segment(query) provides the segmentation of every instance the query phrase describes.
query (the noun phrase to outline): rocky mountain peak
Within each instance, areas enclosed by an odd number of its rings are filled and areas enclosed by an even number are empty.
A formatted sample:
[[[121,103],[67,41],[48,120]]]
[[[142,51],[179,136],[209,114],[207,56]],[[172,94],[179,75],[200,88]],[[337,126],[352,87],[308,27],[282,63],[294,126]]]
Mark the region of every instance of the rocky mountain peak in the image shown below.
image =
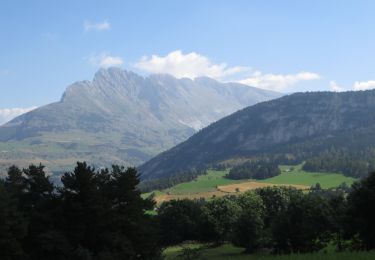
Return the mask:
[[[73,84],[68,87],[59,102],[53,103],[37,109],[13,120],[0,128],[0,149],[2,142],[7,142],[7,150],[14,143],[14,150],[19,158],[33,158],[30,162],[45,162],[53,167],[57,166],[57,161],[63,161],[67,164],[80,160],[107,165],[114,163],[129,165],[136,165],[186,139],[196,131],[221,118],[246,106],[281,96],[281,94],[245,86],[233,89],[230,85],[207,79],[202,80],[178,79],[170,75],[153,75],[146,77],[118,68],[99,69],[92,81],[80,81]],[[12,162],[12,157],[7,157],[6,161]],[[24,146],[19,146],[20,141]]]

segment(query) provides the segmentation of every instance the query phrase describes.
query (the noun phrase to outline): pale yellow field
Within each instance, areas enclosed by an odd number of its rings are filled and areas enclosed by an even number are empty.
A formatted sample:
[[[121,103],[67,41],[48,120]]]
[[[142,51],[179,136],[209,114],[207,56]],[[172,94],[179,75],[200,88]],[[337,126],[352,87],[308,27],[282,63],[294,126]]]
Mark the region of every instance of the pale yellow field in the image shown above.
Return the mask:
[[[259,188],[267,187],[280,186],[293,187],[298,189],[305,190],[309,189],[311,187],[304,185],[299,185],[279,184],[263,183],[251,181],[242,183],[226,185],[217,186],[215,191],[200,192],[196,193],[182,194],[166,194],[158,195],[154,198],[158,205],[159,204],[166,201],[184,199],[197,199],[201,198],[208,199],[215,197],[221,197],[226,195],[235,194],[239,194],[245,192],[249,190],[253,190]]]
[[[207,192],[203,192],[188,194],[168,194],[158,195],[154,198],[158,205],[159,204],[163,202],[172,200],[189,199],[201,199],[199,198],[209,199],[213,197],[219,197],[227,195],[227,193],[219,191],[211,191]]]

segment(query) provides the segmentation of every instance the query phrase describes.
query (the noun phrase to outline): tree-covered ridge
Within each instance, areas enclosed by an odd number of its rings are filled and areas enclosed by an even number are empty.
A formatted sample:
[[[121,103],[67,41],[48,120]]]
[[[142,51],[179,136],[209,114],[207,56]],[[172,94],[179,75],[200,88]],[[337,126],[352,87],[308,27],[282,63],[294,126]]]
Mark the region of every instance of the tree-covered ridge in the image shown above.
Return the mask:
[[[221,162],[237,158],[265,159],[284,164],[299,163],[331,150],[341,150],[354,151],[358,153],[363,153],[375,148],[375,116],[373,112],[375,108],[375,90],[339,93],[325,92],[297,93],[274,100],[260,103],[237,112],[210,125],[199,132],[186,141],[150,160],[139,168],[143,173],[143,178],[157,178],[168,175],[194,167],[210,167]],[[361,158],[366,160],[369,156]]]

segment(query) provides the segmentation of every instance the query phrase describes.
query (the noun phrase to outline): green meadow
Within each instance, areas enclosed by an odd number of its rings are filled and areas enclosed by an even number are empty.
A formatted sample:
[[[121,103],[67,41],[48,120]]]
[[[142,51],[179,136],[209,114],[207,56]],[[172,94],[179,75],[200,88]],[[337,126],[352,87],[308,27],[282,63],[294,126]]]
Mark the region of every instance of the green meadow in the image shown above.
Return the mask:
[[[154,191],[155,196],[166,194],[177,195],[193,194],[206,192],[215,191],[217,186],[227,185],[252,181],[275,184],[295,184],[311,186],[319,182],[322,188],[333,188],[338,186],[343,183],[350,185],[357,179],[345,176],[343,174],[324,172],[307,172],[302,170],[302,164],[293,166],[285,165],[280,165],[281,174],[275,177],[262,180],[234,180],[226,179],[224,176],[228,173],[229,169],[221,171],[209,170],[208,171],[207,175],[198,176],[195,180],[178,184],[162,191]],[[150,195],[152,193],[146,193],[144,196]]]
[[[263,180],[259,180],[259,182],[271,183],[276,184],[297,184],[306,185],[310,186],[319,183],[322,188],[333,188],[338,186],[343,183],[345,183],[350,186],[357,179],[350,177],[344,176],[343,174],[326,172],[307,172],[302,170],[302,164],[293,166],[284,165],[280,166],[281,174],[277,176]]]
[[[171,194],[179,194],[198,193],[203,192],[212,191],[216,190],[216,186],[225,185],[243,182],[245,180],[230,180],[223,177],[228,173],[229,170],[219,171],[212,170],[208,170],[207,175],[203,175],[199,176],[194,180],[189,182],[179,184],[175,186],[165,190],[165,192],[169,192]]]

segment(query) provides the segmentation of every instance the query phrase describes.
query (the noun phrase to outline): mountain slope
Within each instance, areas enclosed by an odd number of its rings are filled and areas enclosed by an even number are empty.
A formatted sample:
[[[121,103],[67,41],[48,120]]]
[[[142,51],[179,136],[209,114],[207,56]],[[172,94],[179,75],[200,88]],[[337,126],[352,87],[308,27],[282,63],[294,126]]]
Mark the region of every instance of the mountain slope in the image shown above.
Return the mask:
[[[75,83],[67,88],[60,101],[39,108],[20,116],[0,127],[0,165],[8,165],[12,163],[23,165],[42,162],[55,171],[62,170],[70,166],[77,160],[85,160],[98,166],[105,166],[115,163],[129,165],[138,165],[156,154],[173,146],[185,140],[197,130],[241,108],[266,100],[278,97],[282,94],[233,83],[220,83],[210,78],[184,79],[177,79],[169,75],[154,75],[147,77],[143,77],[131,72],[115,68],[99,70],[92,81],[83,81]]]
[[[286,156],[302,160],[326,150],[334,148],[351,149],[361,149],[365,147],[375,147],[375,90],[367,91],[338,93],[328,92],[297,93],[274,100],[257,104],[239,111],[208,126],[184,142],[152,159],[139,167],[145,179],[157,178],[171,175],[190,168],[206,167],[227,160],[243,157],[270,156]]]

